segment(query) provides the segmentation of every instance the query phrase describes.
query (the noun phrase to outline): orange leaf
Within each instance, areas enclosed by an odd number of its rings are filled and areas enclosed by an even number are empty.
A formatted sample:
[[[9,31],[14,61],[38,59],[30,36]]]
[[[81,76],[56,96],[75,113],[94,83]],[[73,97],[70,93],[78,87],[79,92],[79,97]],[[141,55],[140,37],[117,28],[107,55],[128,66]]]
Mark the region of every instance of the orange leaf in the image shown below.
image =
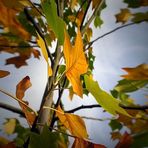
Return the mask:
[[[68,113],[64,113],[62,109],[61,110],[60,106],[57,108],[59,112],[56,112],[56,114],[63,125],[69,130],[71,134],[77,137],[82,138],[87,138],[88,136],[85,125],[84,121],[77,115],[72,114]]]
[[[115,147],[116,148],[129,148],[133,141],[133,139],[126,131],[120,140]]]
[[[0,148],[16,148],[16,146],[14,142],[9,142],[8,144],[4,145],[1,146],[0,144]]]
[[[101,3],[101,0],[92,0],[92,9],[93,9]]]
[[[83,43],[80,30],[79,31],[79,27],[78,30],[76,38],[74,47],[73,48],[70,42],[69,35],[65,32],[64,49],[64,54],[66,62],[66,75],[69,81],[71,82],[74,92],[81,97],[82,97],[83,93],[82,86],[80,79],[80,75],[86,73],[87,71],[88,65],[86,61],[85,55],[83,51]]]
[[[23,37],[23,39],[29,40],[31,36],[30,35],[22,26],[17,19],[17,13],[18,13],[16,9],[14,9],[10,8],[5,5],[5,0],[0,0],[0,24],[1,24],[5,27],[3,28],[8,27],[8,31],[10,31],[21,37]]]
[[[24,78],[17,84],[16,89],[16,97],[21,100],[22,100],[25,94],[25,91],[30,87],[31,87],[32,84],[31,84],[29,76],[27,76]],[[19,103],[22,109],[25,114],[27,120],[30,126],[31,125],[32,125],[34,121],[36,116],[34,112],[29,109],[24,105],[20,103]],[[28,103],[24,101],[24,104],[25,102],[28,106]]]
[[[0,70],[0,78],[6,77],[6,76],[10,74],[10,72],[2,70]]]
[[[104,145],[91,143],[91,142],[83,140],[83,139],[76,138],[72,146],[72,148],[106,148]]]
[[[126,78],[124,79],[133,80],[148,80],[148,64],[143,64],[139,65],[137,67],[133,68],[123,68],[123,70],[125,70],[127,72],[129,73],[126,75],[122,75],[122,77]]]
[[[130,19],[132,15],[129,9],[121,9],[121,12],[120,13],[115,15],[116,17],[116,22],[120,22],[124,24],[125,23],[129,20],[129,17]]]

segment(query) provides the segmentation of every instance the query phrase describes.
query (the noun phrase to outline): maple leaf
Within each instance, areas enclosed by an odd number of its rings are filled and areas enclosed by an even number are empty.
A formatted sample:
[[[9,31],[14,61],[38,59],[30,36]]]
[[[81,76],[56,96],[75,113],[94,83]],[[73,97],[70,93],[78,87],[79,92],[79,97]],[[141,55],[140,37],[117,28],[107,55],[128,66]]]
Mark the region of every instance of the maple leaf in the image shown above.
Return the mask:
[[[9,142],[9,143],[1,146],[0,144],[0,148],[17,148],[15,143],[13,142]]]
[[[74,92],[81,97],[82,97],[83,93],[82,85],[80,79],[80,75],[86,73],[87,71],[88,65],[86,61],[85,55],[83,51],[83,43],[79,27],[78,30],[76,38],[74,47],[72,46],[70,42],[69,35],[68,35],[65,30],[64,50],[64,54],[66,62],[66,75],[69,81],[71,82],[73,89]]]
[[[120,140],[115,147],[116,148],[129,148],[132,143],[133,143],[133,139],[130,135],[130,133],[129,135],[126,131],[123,136],[122,136]]]
[[[59,112],[56,112],[56,114],[63,125],[69,130],[71,134],[80,138],[87,138],[88,136],[85,125],[84,121],[77,115],[75,115],[68,113],[64,113],[62,109],[60,107],[59,105],[57,109]]]
[[[32,84],[31,84],[29,76],[27,76],[24,78],[17,84],[16,89],[16,97],[21,100],[22,100],[25,94],[25,91],[30,87],[31,87]],[[20,103],[19,103],[22,109],[25,114],[27,120],[30,126],[31,125],[32,125],[34,121],[36,116],[34,112],[27,108],[28,107],[24,105]],[[28,105],[28,104],[29,103],[24,101],[24,103]]]
[[[72,146],[72,148],[79,148],[77,147],[82,148],[107,148],[105,146],[101,144],[97,144],[84,140],[79,138],[75,138],[75,140]]]
[[[129,9],[121,9],[121,12],[120,13],[115,15],[116,19],[117,24],[119,22],[120,22],[124,24],[125,23],[130,19],[132,15]]]
[[[38,33],[38,37],[37,42],[41,49],[45,60],[46,60],[47,63],[48,75],[49,76],[53,75],[52,74],[52,70],[49,64],[48,59],[48,55],[47,51],[44,40],[43,40],[39,34]]]
[[[128,67],[124,68],[121,68],[127,72],[129,73],[126,75],[122,75],[122,77],[126,78],[124,79],[133,80],[148,80],[148,64],[140,64],[142,65],[138,65],[137,67],[131,68],[126,68]]]
[[[8,29],[11,33],[12,32],[22,38],[23,36],[23,39],[28,40],[29,40],[31,36],[30,35],[22,26],[17,19],[16,13],[17,15],[18,11],[15,9],[13,9],[6,6],[5,0],[1,0],[0,3],[0,11],[1,9],[0,18],[0,25],[1,23],[4,27],[8,27]]]
[[[16,119],[12,119],[14,118],[10,119],[4,124],[4,128],[5,134],[6,132],[9,136],[10,135],[14,132],[16,124]]]
[[[92,0],[92,9],[93,9],[101,3],[101,0]]]
[[[0,70],[0,78],[2,78],[7,76],[11,73],[10,72],[2,70]]]

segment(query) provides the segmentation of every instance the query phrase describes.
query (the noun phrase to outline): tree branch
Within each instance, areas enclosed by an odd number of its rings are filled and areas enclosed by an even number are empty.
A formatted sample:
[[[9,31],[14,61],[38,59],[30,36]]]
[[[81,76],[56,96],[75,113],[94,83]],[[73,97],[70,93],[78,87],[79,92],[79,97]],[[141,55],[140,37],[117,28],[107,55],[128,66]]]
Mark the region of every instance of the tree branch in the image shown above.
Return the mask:
[[[91,3],[91,0],[89,0],[88,3],[87,7],[84,14],[80,27],[80,31],[82,29],[85,18],[89,8]],[[84,2],[85,5],[86,0]],[[81,8],[83,6],[82,4]],[[79,11],[78,10],[78,12],[79,12]]]
[[[91,47],[93,43],[106,36],[116,31],[129,26],[134,25],[138,23],[142,23],[143,22],[148,21],[148,20],[144,19],[144,20],[138,22],[134,22],[124,25],[118,27],[100,36],[93,40],[94,41],[89,42],[88,46],[86,50],[90,48]]]
[[[102,6],[102,4],[103,4],[105,0],[102,0],[96,7],[96,8],[93,13],[92,15],[85,25],[84,28],[83,27],[81,33],[84,34],[86,30],[89,26],[95,17]]]
[[[32,23],[34,27],[37,31],[43,40],[45,44],[46,49],[48,54],[48,58],[49,57],[52,64],[53,64],[53,59],[52,55],[48,49],[48,46],[45,39],[42,31],[39,26],[32,17],[29,13],[27,8],[24,8],[24,12],[28,20]]]
[[[25,117],[24,111],[23,113],[21,109],[20,109],[7,104],[0,102],[0,108],[1,108],[11,111],[20,115],[23,117]]]
[[[88,109],[102,107],[98,104],[95,104],[91,105],[82,105],[73,109],[72,109],[64,112],[69,113],[73,113],[80,110],[84,109]],[[148,109],[148,105],[140,106],[125,106],[121,104],[119,104],[119,106],[125,109],[132,110],[144,110]]]

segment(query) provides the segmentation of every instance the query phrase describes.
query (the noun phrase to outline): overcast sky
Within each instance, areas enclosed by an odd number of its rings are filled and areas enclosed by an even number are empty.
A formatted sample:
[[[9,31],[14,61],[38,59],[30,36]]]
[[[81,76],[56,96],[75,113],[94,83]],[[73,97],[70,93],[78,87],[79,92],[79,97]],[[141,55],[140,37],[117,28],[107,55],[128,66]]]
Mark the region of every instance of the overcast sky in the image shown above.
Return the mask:
[[[102,88],[107,91],[111,90],[117,83],[117,81],[121,79],[120,75],[126,73],[120,68],[125,67],[134,67],[140,64],[144,63],[148,63],[148,32],[147,34],[148,27],[147,23],[141,23],[141,24],[130,26],[126,28],[117,31],[101,39],[93,45],[94,49],[94,54],[96,57],[94,75],[95,78],[99,83]],[[13,94],[15,94],[15,89],[18,82],[27,75],[31,78],[32,86],[26,93],[26,100],[28,100],[30,104],[33,108],[38,109],[44,90],[46,82],[46,63],[42,57],[40,60],[32,58],[32,59],[28,61],[28,65],[16,70],[13,65],[4,66],[6,57],[15,56],[13,55],[2,53],[0,56],[0,69],[11,71],[11,75],[5,78],[0,79],[0,87],[4,89]],[[95,38],[121,25],[122,24],[115,24],[115,19],[114,14],[119,13],[121,8],[125,8],[127,4],[123,4],[120,0],[107,0],[107,8],[102,11],[102,18],[104,22],[101,28],[95,29],[93,38]],[[109,133],[110,129],[111,128],[107,126],[108,122],[103,123],[98,121],[87,121],[88,133],[90,133],[90,137],[94,142],[99,143],[106,144],[106,146],[111,147]],[[95,99],[91,95],[88,97],[84,97],[83,100],[77,97],[73,101],[69,101],[67,93],[62,98],[64,102],[67,102],[68,106],[64,106],[68,109],[81,104],[92,104],[96,103]],[[100,118],[108,117],[108,114],[103,115],[100,109],[92,109],[88,111],[77,112],[77,114],[80,114],[93,117]],[[9,104],[14,104],[14,106],[18,106],[18,103],[10,98],[0,93],[0,101],[5,102]],[[0,108],[0,122],[2,122],[4,118],[15,115],[11,113]],[[136,98],[137,103],[140,103],[139,97],[141,97],[141,94],[136,94]],[[142,102],[146,102],[146,99],[142,98]],[[26,125],[25,121],[22,123]]]

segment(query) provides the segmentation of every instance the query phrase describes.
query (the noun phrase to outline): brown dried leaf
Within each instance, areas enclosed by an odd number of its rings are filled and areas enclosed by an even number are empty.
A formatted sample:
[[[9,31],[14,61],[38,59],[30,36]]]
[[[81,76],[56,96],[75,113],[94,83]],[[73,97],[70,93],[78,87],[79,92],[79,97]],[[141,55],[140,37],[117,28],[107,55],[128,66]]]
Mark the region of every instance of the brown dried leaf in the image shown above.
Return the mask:
[[[11,73],[10,72],[2,70],[0,70],[0,78],[2,78],[7,76]]]

